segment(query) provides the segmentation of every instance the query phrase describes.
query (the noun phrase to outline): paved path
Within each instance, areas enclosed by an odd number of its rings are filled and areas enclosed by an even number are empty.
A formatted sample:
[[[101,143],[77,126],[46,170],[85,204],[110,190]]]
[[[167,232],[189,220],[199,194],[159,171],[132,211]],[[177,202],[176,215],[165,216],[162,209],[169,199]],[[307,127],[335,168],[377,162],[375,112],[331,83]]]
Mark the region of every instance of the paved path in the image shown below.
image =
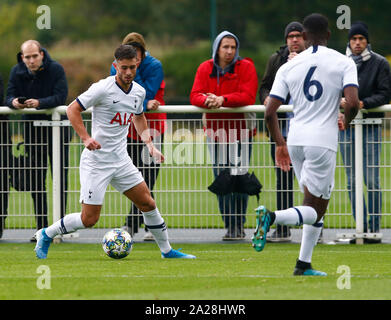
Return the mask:
[[[225,233],[225,229],[169,229],[169,238],[172,243],[220,243],[224,244],[235,243],[249,243],[254,229],[246,229],[246,239],[235,241],[222,241],[222,238]],[[85,229],[83,230],[79,230],[76,234],[64,236],[63,240],[64,242],[87,243],[99,243],[103,237],[103,235],[110,229]],[[11,230],[5,229],[3,235],[4,236],[0,239],[0,243],[28,243],[35,231],[31,229]],[[330,244],[347,243],[347,241],[337,241],[340,234],[353,234],[355,230],[349,229],[323,229],[323,243]],[[292,243],[300,243],[302,231],[301,229],[292,229]],[[391,229],[384,229],[382,232],[382,243],[391,243]],[[134,236],[134,242],[143,242],[144,230]]]

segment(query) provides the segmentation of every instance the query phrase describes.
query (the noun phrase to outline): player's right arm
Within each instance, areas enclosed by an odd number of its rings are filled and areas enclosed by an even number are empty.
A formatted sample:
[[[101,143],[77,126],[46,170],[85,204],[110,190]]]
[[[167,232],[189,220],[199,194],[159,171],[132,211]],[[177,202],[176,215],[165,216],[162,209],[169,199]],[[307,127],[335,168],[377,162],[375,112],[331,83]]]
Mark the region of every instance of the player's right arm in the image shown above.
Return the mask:
[[[280,106],[286,99],[289,93],[288,87],[285,81],[284,73],[286,64],[278,70],[267,102],[265,114],[265,120],[271,136],[273,141],[275,141],[276,145],[276,165],[282,170],[286,172],[290,170],[290,159],[286,142],[280,130],[278,121],[277,110]]]
[[[265,116],[265,120],[271,136],[273,140],[276,144],[276,152],[275,156],[276,160],[276,165],[282,170],[286,172],[290,170],[290,163],[291,163],[286,142],[280,130],[278,122],[277,110],[280,106],[282,104],[282,100],[270,95],[266,107]]]
[[[87,130],[83,122],[82,116],[81,114],[84,110],[76,99],[67,107],[66,113],[71,123],[73,128],[83,142],[84,145],[87,149],[92,151],[97,149],[101,149],[101,145],[89,135]]]

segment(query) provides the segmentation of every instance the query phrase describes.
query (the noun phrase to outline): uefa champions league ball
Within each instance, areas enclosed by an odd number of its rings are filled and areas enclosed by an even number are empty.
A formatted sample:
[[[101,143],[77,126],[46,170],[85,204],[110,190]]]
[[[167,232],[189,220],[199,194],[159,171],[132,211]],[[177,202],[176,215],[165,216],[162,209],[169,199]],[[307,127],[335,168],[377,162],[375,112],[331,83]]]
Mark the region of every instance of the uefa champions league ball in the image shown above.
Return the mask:
[[[102,242],[102,246],[105,253],[110,257],[116,259],[120,259],[125,257],[129,254],[133,247],[133,243],[132,239],[130,235],[127,231],[117,228],[106,233],[103,238]]]

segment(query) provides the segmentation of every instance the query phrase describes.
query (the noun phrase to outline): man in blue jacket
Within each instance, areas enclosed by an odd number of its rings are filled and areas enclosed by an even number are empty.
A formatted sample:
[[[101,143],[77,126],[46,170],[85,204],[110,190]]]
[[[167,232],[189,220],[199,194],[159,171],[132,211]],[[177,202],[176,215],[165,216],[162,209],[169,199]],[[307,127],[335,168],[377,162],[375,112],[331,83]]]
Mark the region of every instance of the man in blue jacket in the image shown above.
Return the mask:
[[[17,64],[12,68],[9,80],[6,99],[6,105],[12,108],[19,109],[29,108],[40,109],[50,109],[65,104],[68,91],[67,81],[63,67],[58,63],[52,60],[48,53],[37,40],[28,40],[22,44],[21,51],[17,55]],[[39,127],[33,126],[33,120],[51,120],[51,115],[37,114],[23,114],[24,128],[25,160],[24,166],[30,169],[30,173],[25,169],[23,182],[19,182],[23,191],[31,191],[33,200],[38,229],[48,226],[47,215],[46,177],[48,164],[47,160],[48,154],[52,166],[52,140],[51,127]],[[69,128],[63,127],[61,131],[62,151],[60,156],[61,160],[61,184],[62,188],[61,205],[61,216],[65,214],[66,204],[67,173],[70,132]]]
[[[143,106],[145,116],[148,122],[148,124],[154,144],[160,149],[164,138],[164,132],[166,128],[166,119],[167,117],[165,113],[151,113],[148,111],[157,110],[160,105],[165,105],[164,96],[164,91],[165,85],[163,68],[161,62],[150,54],[147,50],[146,43],[143,36],[136,32],[131,32],[124,37],[122,44],[132,45],[136,49],[137,55],[137,72],[134,81],[141,85],[146,90],[146,95]],[[129,127],[127,152],[134,163],[141,171],[145,181],[152,192],[158,176],[160,168],[160,164],[153,161],[132,124]],[[133,203],[131,208],[124,227],[132,236],[139,231],[139,226],[144,223],[142,214]],[[145,228],[146,232],[143,239],[146,241],[154,241],[152,233]],[[115,63],[114,61],[111,66],[110,75],[116,75]],[[151,196],[154,197],[153,191]]]

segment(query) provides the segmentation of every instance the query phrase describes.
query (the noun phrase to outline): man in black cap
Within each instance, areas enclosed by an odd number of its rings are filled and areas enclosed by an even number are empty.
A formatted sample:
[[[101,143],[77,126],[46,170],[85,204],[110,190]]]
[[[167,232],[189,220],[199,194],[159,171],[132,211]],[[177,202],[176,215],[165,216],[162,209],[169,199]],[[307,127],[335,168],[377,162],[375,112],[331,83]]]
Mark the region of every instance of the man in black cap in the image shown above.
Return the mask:
[[[372,51],[369,41],[369,34],[367,25],[362,22],[354,22],[351,27],[348,34],[349,41],[347,46],[346,55],[354,60],[356,64],[358,73],[360,109],[372,109],[389,103],[391,95],[391,80],[390,67],[388,61],[382,56]],[[380,221],[382,206],[382,198],[380,182],[380,159],[382,131],[381,124],[364,124],[363,129],[363,140],[364,180],[367,187],[368,199],[368,209],[364,200],[364,232],[378,233],[380,229]],[[355,143],[354,128],[349,128],[344,131],[340,131],[340,148],[342,157],[345,167],[348,180],[348,187],[354,218],[355,216]],[[364,118],[384,118],[384,113],[370,113],[364,113]],[[343,97],[341,103],[342,108],[346,102]],[[367,221],[367,208],[369,213],[369,227]],[[378,243],[382,240],[376,239]],[[367,243],[369,239],[364,239]]]
[[[265,73],[261,81],[259,92],[260,101],[265,105],[266,105],[269,98],[269,94],[271,89],[277,72],[280,67],[305,49],[304,42],[302,35],[303,27],[301,23],[294,21],[286,26],[284,34],[286,44],[280,47],[278,51],[271,56],[268,62]],[[276,175],[277,181],[276,185],[277,193],[277,207],[279,211],[293,206],[293,190],[294,174],[293,170],[284,173],[280,168],[276,167]],[[285,242],[291,240],[290,226],[285,226],[277,225],[276,229],[268,239],[269,241],[278,242]],[[288,129],[288,125],[289,119],[294,115],[291,113],[278,113],[279,117],[282,121],[281,126],[284,137],[286,140]],[[271,154],[274,164],[275,162],[275,144],[271,143]],[[289,95],[285,104],[289,104],[290,100]]]

